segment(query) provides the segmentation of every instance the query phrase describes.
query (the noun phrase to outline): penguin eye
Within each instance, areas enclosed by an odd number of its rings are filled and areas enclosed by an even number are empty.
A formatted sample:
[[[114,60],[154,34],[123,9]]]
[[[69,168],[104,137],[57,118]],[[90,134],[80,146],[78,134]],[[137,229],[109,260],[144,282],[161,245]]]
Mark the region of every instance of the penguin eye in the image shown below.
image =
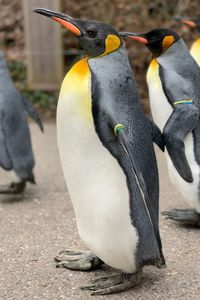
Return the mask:
[[[96,35],[96,31],[92,30],[87,30],[87,35],[88,33],[89,37],[94,38]]]

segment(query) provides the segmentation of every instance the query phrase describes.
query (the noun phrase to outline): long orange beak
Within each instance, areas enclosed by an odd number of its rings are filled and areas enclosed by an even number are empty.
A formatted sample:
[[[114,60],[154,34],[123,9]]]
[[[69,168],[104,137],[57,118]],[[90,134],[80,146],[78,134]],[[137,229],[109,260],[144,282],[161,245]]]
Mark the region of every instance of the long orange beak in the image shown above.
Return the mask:
[[[41,8],[38,8],[33,11],[39,14],[43,15],[47,17],[49,17],[62,25],[69,30],[75,35],[78,37],[81,36],[81,31],[79,27],[78,26],[78,21],[67,15],[49,10]]]
[[[144,34],[139,33],[123,32],[119,32],[119,35],[126,38],[127,37],[131,39],[135,40],[146,45],[147,43],[148,45],[148,40],[142,35]]]
[[[192,28],[196,28],[196,26],[195,22],[188,20],[181,20],[181,23],[185,24]]]
[[[181,22],[183,24],[185,24],[192,28],[196,28],[197,26],[197,25],[194,18],[186,17],[177,16],[173,18],[176,19],[174,20]]]

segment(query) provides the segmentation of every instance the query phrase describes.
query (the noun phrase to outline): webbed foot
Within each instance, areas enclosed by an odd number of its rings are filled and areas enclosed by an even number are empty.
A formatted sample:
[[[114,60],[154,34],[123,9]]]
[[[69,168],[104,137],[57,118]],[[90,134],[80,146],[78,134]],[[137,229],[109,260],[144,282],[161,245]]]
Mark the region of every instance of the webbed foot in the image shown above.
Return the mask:
[[[22,181],[20,182],[13,182],[9,185],[0,185],[0,194],[19,194],[23,192],[26,186],[26,181]]]
[[[99,278],[95,280],[90,284],[80,288],[84,290],[88,290],[92,291],[91,295],[102,295],[111,294],[119,292],[126,291],[132,288],[141,282],[142,276],[142,270],[139,271],[133,274],[128,274],[122,273],[115,275],[111,275],[113,276]]]
[[[69,250],[67,251],[61,251],[57,257],[55,257],[55,262],[57,263],[56,267],[61,268],[67,268],[72,270],[89,271],[95,269],[100,265],[104,263],[103,262],[89,251],[78,252]]]
[[[191,209],[183,210],[185,209],[173,209],[169,211],[162,212],[162,216],[163,215],[168,219],[181,223],[184,225],[191,225],[195,226],[200,227],[200,213],[197,213],[195,210]]]

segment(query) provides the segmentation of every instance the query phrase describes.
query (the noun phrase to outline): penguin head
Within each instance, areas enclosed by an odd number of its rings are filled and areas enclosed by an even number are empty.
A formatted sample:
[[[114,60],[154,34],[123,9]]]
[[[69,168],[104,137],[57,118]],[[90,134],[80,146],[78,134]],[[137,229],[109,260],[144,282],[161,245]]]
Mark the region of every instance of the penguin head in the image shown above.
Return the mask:
[[[158,56],[165,52],[170,46],[180,39],[179,35],[175,32],[169,29],[161,28],[163,29],[155,29],[147,33],[140,33],[122,32],[118,33],[123,37],[128,37],[132,39],[140,42],[146,45],[147,48],[152,52],[153,56],[157,57]]]
[[[73,18],[65,14],[60,13],[51,11],[46,9],[39,8],[34,10],[34,12],[38,13],[51,18],[59,23],[72,32],[78,39],[81,46],[89,57],[93,57],[102,56],[110,53],[116,50],[122,46],[122,40],[120,36],[113,27],[105,23],[94,21],[86,21]]]
[[[175,16],[174,19],[179,22],[188,26],[192,29],[196,29],[199,33],[200,31],[200,17],[196,17],[180,16]]]

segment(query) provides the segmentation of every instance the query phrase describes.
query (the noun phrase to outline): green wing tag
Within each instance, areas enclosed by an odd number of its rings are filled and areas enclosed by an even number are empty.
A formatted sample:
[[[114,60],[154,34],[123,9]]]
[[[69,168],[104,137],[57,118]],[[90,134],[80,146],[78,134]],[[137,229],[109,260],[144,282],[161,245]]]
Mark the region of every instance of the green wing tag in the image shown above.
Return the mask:
[[[114,133],[117,137],[119,133],[119,132],[125,129],[125,126],[122,124],[117,124],[114,128]]]

